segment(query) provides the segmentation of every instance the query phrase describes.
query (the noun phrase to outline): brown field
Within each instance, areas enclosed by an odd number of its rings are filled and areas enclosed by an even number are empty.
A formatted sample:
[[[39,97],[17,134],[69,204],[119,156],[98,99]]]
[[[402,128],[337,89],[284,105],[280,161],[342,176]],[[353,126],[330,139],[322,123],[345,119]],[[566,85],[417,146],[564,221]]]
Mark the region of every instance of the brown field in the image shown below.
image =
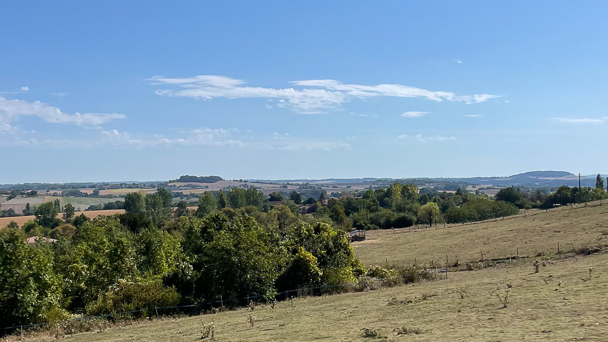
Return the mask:
[[[584,246],[608,244],[608,203],[600,206],[598,201],[587,205],[551,209],[547,213],[541,210],[529,211],[527,217],[523,215],[473,224],[461,225],[457,224],[420,229],[403,229],[372,231],[367,233],[368,238],[365,242],[352,244],[360,259],[367,265],[372,264],[396,263],[431,262],[444,263],[447,255],[449,261],[467,262],[480,260],[482,251],[484,259],[503,258],[519,255],[524,256],[535,255],[540,252],[549,253],[556,253],[559,242],[561,252]]]
[[[88,217],[92,219],[98,217],[96,216],[104,215],[108,216],[116,214],[121,214],[125,212],[124,210],[120,209],[114,210],[108,210],[88,211],[76,212],[75,215],[77,216],[83,214]],[[3,227],[7,225],[12,221],[14,221],[21,226],[25,223],[30,220],[34,220],[35,216],[24,216],[8,217],[4,217],[0,218],[0,227]],[[62,214],[60,214],[56,217],[62,218]]]

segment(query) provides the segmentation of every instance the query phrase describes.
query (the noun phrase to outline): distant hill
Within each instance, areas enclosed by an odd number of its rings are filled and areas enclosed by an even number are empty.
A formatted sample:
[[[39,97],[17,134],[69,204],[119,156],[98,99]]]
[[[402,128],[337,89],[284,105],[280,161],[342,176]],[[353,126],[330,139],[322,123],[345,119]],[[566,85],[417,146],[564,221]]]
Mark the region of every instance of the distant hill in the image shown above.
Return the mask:
[[[532,171],[505,177],[481,177],[459,178],[437,178],[436,180],[445,180],[457,182],[464,182],[472,184],[502,186],[521,186],[534,188],[535,187],[558,187],[563,185],[570,186],[578,186],[578,175],[564,171]],[[585,176],[581,178],[581,186],[595,187],[595,176]]]
[[[183,175],[178,178],[178,179],[168,181],[171,183],[175,182],[194,183],[215,183],[223,180],[223,178],[218,176],[199,176]]]

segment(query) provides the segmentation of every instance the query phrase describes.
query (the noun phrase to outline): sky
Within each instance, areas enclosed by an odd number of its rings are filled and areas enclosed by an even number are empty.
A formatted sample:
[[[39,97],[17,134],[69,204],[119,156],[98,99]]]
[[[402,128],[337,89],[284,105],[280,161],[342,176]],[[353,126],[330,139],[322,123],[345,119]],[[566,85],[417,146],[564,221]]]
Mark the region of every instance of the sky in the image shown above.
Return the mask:
[[[149,180],[168,180],[183,174],[218,175],[228,179],[266,179],[388,177],[392,178],[431,177],[502,176],[535,170],[564,170],[582,174],[607,173],[608,114],[608,1],[599,1],[169,1],[4,1],[0,2],[0,183]]]

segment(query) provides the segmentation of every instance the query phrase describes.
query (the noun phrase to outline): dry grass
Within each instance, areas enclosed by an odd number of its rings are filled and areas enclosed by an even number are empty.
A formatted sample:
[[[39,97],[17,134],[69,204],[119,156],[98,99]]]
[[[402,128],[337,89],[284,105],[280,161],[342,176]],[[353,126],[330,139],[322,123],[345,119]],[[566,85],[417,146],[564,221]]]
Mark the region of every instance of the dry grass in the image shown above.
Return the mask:
[[[72,336],[69,340],[76,342],[114,341],[199,341],[203,332],[200,324],[213,324],[216,341],[368,341],[363,328],[394,341],[543,341],[603,340],[608,332],[608,315],[606,311],[605,293],[608,288],[608,270],[604,255],[594,255],[548,265],[535,274],[529,264],[524,266],[491,268],[476,271],[451,273],[450,279],[421,284],[382,289],[376,291],[296,299],[293,306],[288,302],[279,302],[272,310],[270,305],[255,307],[256,320],[253,326],[247,321],[252,311],[247,307],[241,310],[188,318],[148,321],[124,328],[111,328],[99,333],[85,333]],[[507,308],[497,298],[496,293],[503,295],[508,288],[509,295]],[[594,268],[593,277],[589,279],[589,266]]]
[[[101,215],[110,216],[116,214],[121,214],[125,212],[124,210],[120,209],[116,209],[114,210],[104,210],[90,211],[76,212],[75,214],[76,216],[83,214],[88,217],[92,219],[97,217]],[[7,225],[12,221],[14,221],[21,226],[25,223],[30,220],[34,220],[36,216],[30,215],[32,216],[24,216],[6,217],[0,218],[0,228],[1,228]],[[57,217],[62,218],[61,212]]]
[[[561,252],[584,246],[592,246],[608,244],[608,204],[601,205],[597,202],[586,206],[580,205],[571,210],[570,207],[553,209],[548,211],[536,211],[526,217],[522,215],[497,221],[463,225],[449,225],[444,229],[442,224],[436,228],[418,229],[400,229],[368,232],[368,239],[360,243],[354,243],[354,249],[360,259],[367,265],[371,264],[398,263],[413,263],[414,261],[426,263],[433,261],[441,265],[445,265],[446,253],[450,264],[456,261],[461,263],[480,260],[482,251],[485,259],[514,257],[519,251],[519,256],[534,256],[540,252],[548,254],[557,253],[557,246],[559,242]]]

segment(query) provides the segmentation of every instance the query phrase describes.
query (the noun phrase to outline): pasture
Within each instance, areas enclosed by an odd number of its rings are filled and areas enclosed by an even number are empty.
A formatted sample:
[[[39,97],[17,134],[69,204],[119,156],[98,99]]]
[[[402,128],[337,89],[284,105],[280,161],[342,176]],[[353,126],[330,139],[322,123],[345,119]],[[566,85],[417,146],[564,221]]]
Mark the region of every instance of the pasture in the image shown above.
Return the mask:
[[[555,254],[559,243],[561,252],[580,247],[608,244],[608,204],[600,205],[600,201],[572,207],[555,208],[547,211],[541,210],[531,211],[527,214],[470,224],[456,224],[419,229],[409,228],[390,230],[368,231],[366,241],[353,243],[356,254],[364,264],[409,263],[416,261],[422,263],[436,262],[444,265],[447,254],[449,263],[478,261],[482,258],[487,259],[498,259],[516,256],[533,256],[539,253],[548,254]]]
[[[81,211],[75,212],[75,216],[82,214],[92,219],[102,215],[110,216],[111,215],[124,213],[125,211],[121,209],[114,210],[108,210],[86,211]],[[16,222],[20,226],[30,220],[34,220],[36,216],[30,215],[31,216],[26,216],[4,217],[0,218],[0,228],[4,227],[12,221]],[[61,212],[57,217],[62,218]]]

